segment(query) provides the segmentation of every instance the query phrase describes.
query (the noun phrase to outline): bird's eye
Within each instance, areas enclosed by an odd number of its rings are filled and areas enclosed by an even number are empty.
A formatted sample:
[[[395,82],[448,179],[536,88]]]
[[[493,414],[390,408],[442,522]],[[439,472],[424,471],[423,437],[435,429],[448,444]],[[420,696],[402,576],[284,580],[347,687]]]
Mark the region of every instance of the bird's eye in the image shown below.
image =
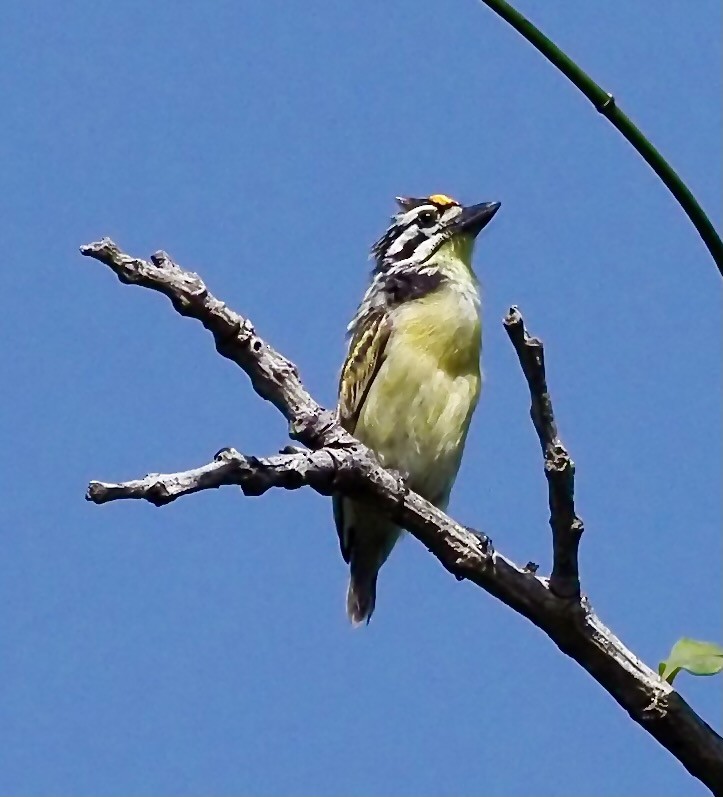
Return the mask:
[[[418,217],[418,222],[423,226],[427,226],[432,224],[436,221],[437,217],[437,213],[430,209],[421,212]]]

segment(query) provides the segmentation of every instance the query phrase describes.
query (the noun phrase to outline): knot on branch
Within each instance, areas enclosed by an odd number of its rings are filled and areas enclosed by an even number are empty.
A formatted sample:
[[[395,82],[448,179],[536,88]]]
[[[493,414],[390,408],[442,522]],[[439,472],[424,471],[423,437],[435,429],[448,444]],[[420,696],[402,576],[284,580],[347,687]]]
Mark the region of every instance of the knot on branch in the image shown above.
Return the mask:
[[[544,460],[544,466],[547,473],[568,474],[571,478],[575,474],[575,465],[564,445],[558,439],[551,444],[546,446]]]
[[[159,268],[178,268],[166,251],[158,250],[150,256],[150,259],[153,264]]]
[[[605,116],[609,116],[616,106],[616,100],[612,93],[606,91],[604,97],[596,99],[593,104],[598,112]]]

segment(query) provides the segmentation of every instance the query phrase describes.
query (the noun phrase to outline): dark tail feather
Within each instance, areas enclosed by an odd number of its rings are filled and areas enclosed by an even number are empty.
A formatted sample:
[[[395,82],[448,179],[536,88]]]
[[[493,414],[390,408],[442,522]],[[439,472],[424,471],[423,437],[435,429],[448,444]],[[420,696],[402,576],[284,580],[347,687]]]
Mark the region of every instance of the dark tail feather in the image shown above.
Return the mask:
[[[353,568],[347,592],[347,615],[354,626],[368,623],[374,611],[376,596],[376,586],[378,569],[359,569]]]

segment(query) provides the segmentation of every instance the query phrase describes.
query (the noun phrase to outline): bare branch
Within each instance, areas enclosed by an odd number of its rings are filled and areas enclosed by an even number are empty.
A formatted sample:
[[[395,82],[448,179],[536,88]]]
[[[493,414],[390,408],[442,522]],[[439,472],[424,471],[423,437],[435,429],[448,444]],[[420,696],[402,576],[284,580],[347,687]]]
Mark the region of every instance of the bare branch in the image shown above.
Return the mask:
[[[91,482],[86,495],[87,500],[100,504],[121,499],[143,499],[157,506],[165,505],[179,498],[199,491],[227,486],[239,486],[246,496],[260,496],[275,486],[291,490],[304,486],[310,486],[323,495],[331,495],[343,486],[350,493],[355,487],[362,495],[365,491],[368,472],[378,465],[367,459],[354,448],[320,449],[316,451],[300,450],[264,458],[243,455],[231,447],[218,452],[211,463],[187,471],[170,474],[152,473],[143,478],[120,483]]]
[[[293,489],[308,485],[324,496],[342,493],[364,500],[371,500],[404,526],[415,526],[413,534],[431,548],[435,548],[444,565],[460,580],[479,570],[485,570],[494,557],[510,566],[513,581],[506,585],[502,583],[497,588],[512,594],[526,585],[521,582],[514,584],[515,574],[528,573],[494,552],[490,542],[484,534],[459,525],[419,495],[408,490],[400,479],[392,473],[380,467],[375,458],[362,447],[356,446],[341,448],[329,447],[313,451],[302,450],[264,458],[244,455],[232,448],[222,449],[209,464],[186,471],[169,474],[152,473],[143,478],[119,483],[93,481],[89,485],[85,499],[97,504],[123,499],[143,499],[157,506],[165,505],[183,496],[203,490],[236,485],[248,496],[259,496],[274,487]],[[527,598],[532,603],[540,593],[535,589]]]
[[[469,579],[541,628],[565,654],[582,666],[644,728],[715,793],[723,793],[723,739],[704,722],[669,684],[638,659],[596,616],[586,599],[561,598],[530,566],[522,568],[493,549],[487,537],[460,525],[421,497],[407,490],[398,477],[382,468],[372,453],[337,425],[333,414],[320,407],[302,386],[295,367],[258,337],[250,323],[210,295],[200,278],[179,268],[162,252],[151,263],[126,256],[108,239],[81,248],[82,252],[108,265],[123,282],[142,285],[167,295],[181,314],[194,317],[213,333],[218,350],[247,372],[257,393],[274,403],[290,422],[292,436],[317,451],[295,451],[262,459],[242,455],[232,449],[225,449],[209,464],[183,473],[150,475],[140,480],[118,484],[92,482],[86,498],[97,503],[124,498],[143,498],[159,506],[186,494],[230,484],[238,485],[249,495],[258,495],[275,486],[294,489],[307,484],[322,494],[341,493],[368,500],[398,522],[429,549],[448,571],[460,579]],[[541,343],[527,336],[519,314],[514,309],[504,322],[519,356],[531,390],[533,419],[548,463],[548,449],[553,448],[549,479],[553,535],[579,537],[581,530],[572,502],[573,465],[558,438],[545,381]],[[570,576],[555,552],[559,578]],[[564,527],[565,512],[573,519]],[[572,557],[577,575],[575,543]]]
[[[559,437],[551,400],[547,385],[542,341],[528,334],[518,307],[511,307],[503,322],[505,328],[516,351],[530,390],[531,400],[530,414],[542,448],[545,473],[548,484],[550,518],[553,540],[553,565],[549,585],[554,593],[563,598],[580,598],[580,587],[578,557],[578,548],[584,529],[582,520],[576,515],[574,503],[574,483],[575,465]]]
[[[259,337],[250,321],[232,310],[212,295],[198,275],[179,268],[164,251],[152,255],[150,262],[134,258],[122,252],[112,240],[106,238],[80,247],[81,253],[107,265],[123,283],[139,285],[161,293],[169,298],[177,312],[200,321],[213,335],[218,352],[241,367],[250,378],[254,389],[261,397],[272,402],[290,423],[289,435],[311,448],[319,448],[325,445],[354,445],[354,438],[336,424],[334,414],[321,408],[311,397],[300,382],[296,367]]]

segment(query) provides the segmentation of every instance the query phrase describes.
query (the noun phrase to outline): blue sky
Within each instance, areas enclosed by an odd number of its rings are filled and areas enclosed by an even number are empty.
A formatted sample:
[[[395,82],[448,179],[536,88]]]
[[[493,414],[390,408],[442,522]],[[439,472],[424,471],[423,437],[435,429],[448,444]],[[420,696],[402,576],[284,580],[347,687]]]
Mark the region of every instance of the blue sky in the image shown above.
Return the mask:
[[[82,500],[89,479],[120,479],[199,465],[225,444],[256,455],[274,452],[286,443],[284,419],[252,393],[245,375],[218,357],[202,328],[176,315],[162,297],[121,285],[103,267],[79,256],[77,246],[107,234],[134,255],[165,248],[184,266],[200,271],[215,294],[252,318],[261,334],[295,361],[314,396],[330,406],[344,349],[343,331],[366,283],[368,246],[386,226],[395,194],[447,192],[465,201],[502,200],[503,208],[481,240],[475,261],[484,289],[486,384],[449,512],[487,531],[506,555],[550,566],[545,485],[523,378],[500,321],[510,303],[519,303],[532,330],[546,340],[548,372],[563,437],[578,464],[578,508],[588,527],[580,553],[584,587],[604,621],[653,667],[680,635],[720,640],[721,397],[720,276],[688,221],[645,164],[570,85],[491,12],[471,0],[293,4],[277,1],[199,3],[38,0],[5,4],[0,25],[3,179],[0,237],[3,243],[3,387],[0,410],[4,495],[0,512],[0,793],[42,795],[418,795],[694,795],[707,793],[582,671],[531,625],[469,584],[457,584],[412,537],[400,544],[381,574],[376,616],[366,630],[352,632],[343,613],[346,580],[327,501],[309,491],[245,499],[233,489],[191,497],[161,510],[137,502],[95,507]],[[678,169],[717,225],[721,223],[721,5],[713,0],[656,4],[613,1],[603,5],[526,0],[522,9],[608,89]],[[679,676],[680,689],[704,717],[720,727],[721,680]]]

